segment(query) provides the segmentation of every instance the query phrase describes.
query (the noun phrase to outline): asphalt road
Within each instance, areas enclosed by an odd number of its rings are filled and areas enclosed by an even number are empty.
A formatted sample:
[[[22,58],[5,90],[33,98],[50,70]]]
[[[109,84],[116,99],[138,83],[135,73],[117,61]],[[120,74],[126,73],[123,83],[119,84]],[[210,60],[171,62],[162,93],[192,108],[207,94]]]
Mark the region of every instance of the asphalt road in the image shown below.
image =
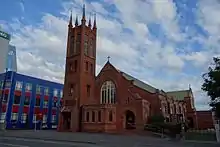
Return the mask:
[[[0,140],[0,147],[46,147],[50,146],[57,147],[101,147],[101,146],[93,144],[81,143],[68,142],[58,141],[43,140],[35,139],[18,138],[12,137],[2,137]]]
[[[12,137],[1,137],[0,142],[0,147],[46,147],[50,146],[57,147],[178,147],[176,146],[181,147],[212,147],[212,146],[203,144],[204,145],[194,144],[181,144],[178,142],[169,142],[171,141],[163,142],[150,142],[146,143],[136,142],[135,144],[125,145],[127,141],[126,140],[122,140],[121,143],[107,143],[97,144],[85,143],[81,143],[62,141],[53,141],[49,140],[33,139],[20,138]],[[213,146],[214,147],[220,147],[218,146]]]
[[[0,147],[46,147],[50,146],[57,147],[178,147],[220,147],[219,144],[200,142],[195,142],[175,141],[171,141],[159,138],[150,137],[144,136],[137,136],[115,135],[95,133],[68,133],[52,131],[41,131],[37,132],[33,131],[9,131],[7,132],[3,132],[0,136]]]

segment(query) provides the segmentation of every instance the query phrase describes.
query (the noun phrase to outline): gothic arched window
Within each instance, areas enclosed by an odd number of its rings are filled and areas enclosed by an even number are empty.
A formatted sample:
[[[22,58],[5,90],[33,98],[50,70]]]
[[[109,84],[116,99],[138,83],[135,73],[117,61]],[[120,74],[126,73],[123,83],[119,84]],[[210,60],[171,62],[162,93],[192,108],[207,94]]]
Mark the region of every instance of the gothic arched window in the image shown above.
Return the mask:
[[[104,82],[101,88],[101,104],[114,104],[116,101],[116,88],[115,84],[111,81],[107,81],[105,82]]]

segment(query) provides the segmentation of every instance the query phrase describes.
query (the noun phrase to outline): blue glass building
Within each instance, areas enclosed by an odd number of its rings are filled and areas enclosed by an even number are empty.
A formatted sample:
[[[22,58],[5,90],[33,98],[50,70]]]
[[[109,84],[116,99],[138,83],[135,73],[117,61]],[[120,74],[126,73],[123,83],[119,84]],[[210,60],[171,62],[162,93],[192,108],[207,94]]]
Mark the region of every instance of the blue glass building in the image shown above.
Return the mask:
[[[34,129],[35,127],[39,129],[41,127],[47,129],[56,129],[58,121],[58,116],[59,106],[62,102],[62,96],[63,84],[61,84],[44,80],[24,75],[12,71],[8,71],[7,73],[0,74],[0,90],[3,90],[3,95],[2,113],[0,121],[6,123],[6,128],[9,129],[15,128],[16,129]],[[36,121],[36,117],[40,114],[42,115],[42,122]],[[3,88],[3,82],[6,77],[6,81],[4,89]],[[1,97],[1,92],[0,95]]]
[[[8,50],[7,61],[6,65],[7,64],[6,66],[8,70],[8,71],[12,71],[17,72],[17,64],[16,57],[17,59],[16,52],[16,47],[12,45],[9,45]]]

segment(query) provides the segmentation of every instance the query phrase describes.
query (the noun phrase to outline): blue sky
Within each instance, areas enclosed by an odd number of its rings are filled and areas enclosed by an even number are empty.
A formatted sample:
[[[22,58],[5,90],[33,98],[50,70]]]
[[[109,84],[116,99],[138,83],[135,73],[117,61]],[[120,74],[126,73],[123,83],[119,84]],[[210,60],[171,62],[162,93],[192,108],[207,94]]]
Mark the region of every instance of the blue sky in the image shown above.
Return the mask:
[[[98,73],[107,60],[107,56],[111,56],[111,61],[113,65],[122,70],[154,86],[166,91],[173,90],[187,89],[191,84],[195,97],[196,105],[198,109],[208,109],[208,102],[209,98],[201,91],[202,80],[201,75],[205,72],[213,56],[220,56],[220,21],[219,16],[220,12],[219,8],[220,4],[217,0],[210,1],[206,0],[138,0],[86,0],[86,4],[87,18],[96,11],[97,15],[98,35],[97,46],[97,71]],[[64,64],[66,44],[67,24],[69,18],[70,8],[73,12],[74,20],[76,15],[81,16],[83,0],[39,0],[35,1],[27,0],[8,0],[1,2],[0,9],[0,23],[4,30],[12,34],[12,38],[11,43],[17,47],[18,65],[19,72],[55,81],[62,82],[64,74]]]

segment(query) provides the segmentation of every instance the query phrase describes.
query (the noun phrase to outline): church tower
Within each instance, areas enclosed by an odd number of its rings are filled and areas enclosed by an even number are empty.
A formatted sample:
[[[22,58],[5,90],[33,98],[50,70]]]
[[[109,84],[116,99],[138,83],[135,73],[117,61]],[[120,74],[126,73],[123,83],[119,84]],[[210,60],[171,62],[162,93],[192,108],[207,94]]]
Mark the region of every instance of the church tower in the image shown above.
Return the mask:
[[[91,104],[94,98],[95,86],[96,57],[96,36],[97,32],[96,23],[96,18],[94,18],[93,26],[91,23],[91,16],[87,24],[86,17],[85,5],[83,5],[83,11],[82,13],[81,24],[79,24],[78,17],[76,15],[75,24],[73,27],[72,16],[72,12],[69,20],[68,30],[67,45],[66,60],[65,73],[65,77],[63,93],[63,106],[61,109],[61,114],[59,119],[59,123],[58,130],[75,131],[80,131],[81,125],[82,114],[81,113],[81,106],[84,105]],[[66,126],[62,124],[67,124]]]

